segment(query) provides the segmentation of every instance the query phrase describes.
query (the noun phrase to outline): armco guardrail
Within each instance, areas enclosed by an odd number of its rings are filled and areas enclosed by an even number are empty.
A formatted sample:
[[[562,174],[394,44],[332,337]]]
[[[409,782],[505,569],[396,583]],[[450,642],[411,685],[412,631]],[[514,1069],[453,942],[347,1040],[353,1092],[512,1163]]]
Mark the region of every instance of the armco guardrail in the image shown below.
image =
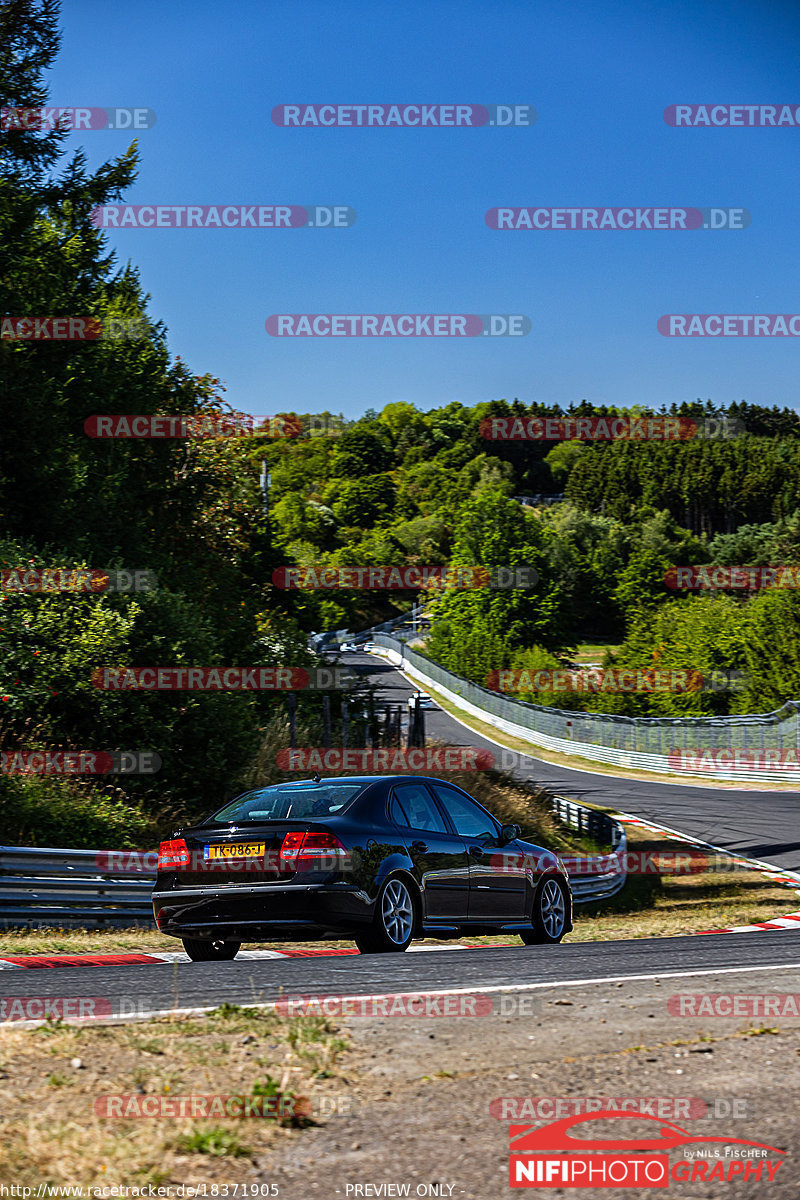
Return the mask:
[[[595,762],[665,774],[704,776],[712,779],[757,782],[800,782],[800,702],[788,702],[774,713],[710,718],[636,718],[549,708],[528,703],[485,688],[452,673],[386,633],[377,633],[372,640],[388,652],[389,659],[419,682],[430,684],[457,706],[478,719],[539,748],[580,757]]]
[[[155,859],[156,852],[80,850],[0,846],[0,928],[45,927],[96,929],[154,925],[150,897],[156,872],[148,868],[148,860]],[[599,859],[604,869],[591,874],[591,859],[581,860],[581,873],[571,880],[575,902],[584,903],[616,894],[625,883],[624,856],[626,845],[624,829],[604,814],[592,811],[556,796],[553,810],[562,821],[614,847],[614,855]],[[618,859],[618,867],[609,863],[609,857]]]
[[[430,624],[429,619],[416,609],[412,609],[386,622],[373,626],[352,636],[352,644],[361,645],[370,640],[378,633],[385,633],[399,636],[401,640],[406,640],[406,637],[412,637],[422,629],[427,630]]]
[[[156,873],[127,866],[133,852],[121,852],[0,846],[0,927],[50,926],[92,929],[154,924],[150,897]]]
[[[586,808],[561,796],[554,796],[553,813],[562,821],[584,834],[612,847],[611,854],[599,856],[588,856],[578,859],[562,858],[569,875],[574,902],[578,904],[607,899],[621,891],[627,880],[626,866],[627,840],[624,828],[605,813]]]
[[[354,634],[345,629],[315,634],[309,639],[309,645],[313,650],[318,651],[332,647],[335,643],[347,641],[360,645],[371,639],[374,634],[379,632],[394,633],[408,631],[412,637],[418,626],[428,628],[429,620],[413,609]]]

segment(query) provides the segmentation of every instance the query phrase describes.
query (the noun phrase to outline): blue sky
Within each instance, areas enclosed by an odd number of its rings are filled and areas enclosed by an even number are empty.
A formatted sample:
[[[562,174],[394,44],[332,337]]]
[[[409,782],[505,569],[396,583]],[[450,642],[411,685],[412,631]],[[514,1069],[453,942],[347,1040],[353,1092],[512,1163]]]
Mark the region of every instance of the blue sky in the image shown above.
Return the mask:
[[[207,0],[139,0],[136,5],[67,0],[62,7],[63,46],[50,78],[52,104],[152,107],[158,123],[140,134],[141,174],[125,200],[132,204],[348,204],[358,212],[356,224],[343,230],[118,230],[107,234],[120,259],[138,265],[152,314],[168,326],[170,349],[196,370],[221,377],[233,406],[258,415],[282,410],[342,412],[349,417],[400,399],[426,410],[457,400],[467,404],[500,397],[566,405],[572,401],[658,405],[696,398],[798,406],[799,338],[664,339],[655,328],[662,313],[800,313],[797,269],[800,128],[674,129],[661,116],[670,103],[799,103],[800,10],[790,3],[635,3],[550,0],[369,0],[235,1],[225,7]],[[268,336],[263,323],[273,313],[524,313],[532,319],[531,333],[518,339],[280,339]],[[531,128],[286,129],[273,126],[269,114],[277,103],[527,103],[539,116]],[[753,218],[744,231],[492,231],[484,223],[485,210],[495,206],[742,206]],[[92,167],[127,148],[131,137],[118,130],[72,134],[67,145],[83,144]]]

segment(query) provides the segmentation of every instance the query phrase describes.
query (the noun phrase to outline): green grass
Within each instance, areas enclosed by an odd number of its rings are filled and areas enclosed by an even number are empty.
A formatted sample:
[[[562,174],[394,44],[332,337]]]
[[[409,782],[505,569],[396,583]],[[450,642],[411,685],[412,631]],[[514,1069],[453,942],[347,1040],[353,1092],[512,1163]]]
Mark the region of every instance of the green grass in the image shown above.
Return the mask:
[[[209,1130],[195,1130],[192,1134],[183,1136],[176,1141],[175,1148],[182,1153],[211,1155],[217,1157],[243,1157],[251,1153],[250,1148],[242,1144],[236,1134],[228,1131],[214,1128]]]
[[[607,652],[616,653],[621,649],[621,643],[615,642],[586,642],[579,645],[572,660],[579,663],[602,663]]]

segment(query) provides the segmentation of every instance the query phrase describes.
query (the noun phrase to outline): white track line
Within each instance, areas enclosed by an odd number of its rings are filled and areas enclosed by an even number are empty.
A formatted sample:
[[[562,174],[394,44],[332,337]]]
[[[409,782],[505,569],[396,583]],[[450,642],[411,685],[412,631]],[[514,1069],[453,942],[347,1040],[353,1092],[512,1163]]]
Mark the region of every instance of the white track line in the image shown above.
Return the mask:
[[[738,974],[749,974],[767,971],[800,970],[800,962],[738,967],[690,969],[677,971],[640,973],[629,975],[618,975],[596,978],[572,979],[520,984],[503,984],[407,992],[341,995],[345,999],[359,999],[365,996],[371,1000],[382,999],[390,1000],[399,995],[405,998],[438,998],[463,995],[513,993],[550,989],[579,987],[600,984],[618,983]],[[202,1016],[219,1009],[219,1004],[199,1007],[174,1007],[151,1011],[147,1014],[122,1017],[77,1018],[63,1023],[72,1025],[121,1024],[147,1021],[170,1016],[183,1017]],[[46,1022],[38,1021],[0,1022],[0,1028],[34,1028]],[[277,1011],[277,1001],[264,1002],[245,1002],[240,1007]]]
[[[731,866],[742,865],[750,869],[759,871],[796,890],[800,890],[800,873],[760,860],[745,856],[674,829],[670,827],[659,825],[640,817],[617,810],[609,810],[609,814],[635,826],[639,826],[651,831],[669,836],[710,850],[730,860]]]

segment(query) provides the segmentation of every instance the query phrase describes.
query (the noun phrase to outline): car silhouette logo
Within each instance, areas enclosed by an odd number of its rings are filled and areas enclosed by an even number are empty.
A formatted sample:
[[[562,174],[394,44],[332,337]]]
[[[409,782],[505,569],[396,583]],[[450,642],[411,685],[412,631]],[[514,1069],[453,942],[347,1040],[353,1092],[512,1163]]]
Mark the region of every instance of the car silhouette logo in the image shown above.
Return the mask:
[[[685,1130],[654,1117],[625,1110],[608,1110],[590,1114],[578,1114],[544,1126],[510,1125],[510,1153],[525,1154],[540,1151],[570,1151],[579,1153],[591,1150],[618,1151],[670,1150],[686,1144],[707,1143],[737,1144],[757,1147],[780,1154],[786,1152],[773,1146],[745,1139],[728,1136],[693,1135]],[[651,1137],[639,1136],[629,1139],[590,1138],[573,1137],[570,1132],[576,1125],[616,1118],[651,1122],[659,1127],[658,1134]]]

